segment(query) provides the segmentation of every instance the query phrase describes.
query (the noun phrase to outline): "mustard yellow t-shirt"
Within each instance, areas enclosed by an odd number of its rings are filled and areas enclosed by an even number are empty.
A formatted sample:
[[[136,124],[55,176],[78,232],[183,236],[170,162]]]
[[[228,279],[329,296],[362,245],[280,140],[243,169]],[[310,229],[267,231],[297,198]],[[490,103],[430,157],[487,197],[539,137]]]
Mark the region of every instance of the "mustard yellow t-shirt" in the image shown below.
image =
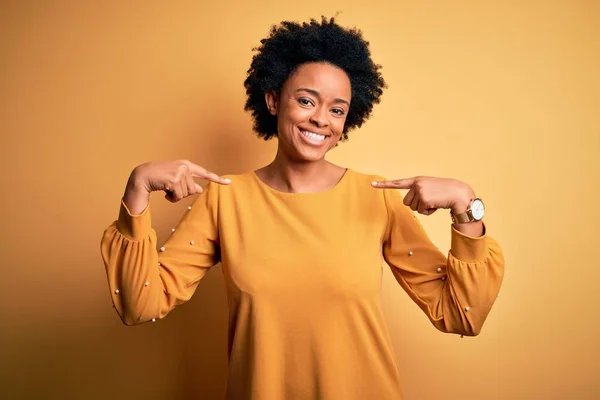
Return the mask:
[[[111,295],[117,312],[125,324],[132,325],[163,318],[174,308],[190,299],[200,281],[211,266],[221,261],[226,286],[229,309],[229,371],[226,397],[230,399],[277,400],[323,399],[328,400],[402,399],[401,385],[391,341],[381,307],[382,268],[384,259],[400,285],[423,311],[435,327],[443,332],[473,336],[478,334],[499,292],[504,273],[504,259],[498,243],[486,234],[478,238],[469,237],[451,227],[451,249],[447,257],[431,242],[411,209],[402,203],[402,196],[398,190],[373,188],[369,183],[382,177],[363,174],[348,169],[342,179],[331,189],[315,193],[283,193],[268,187],[254,172],[225,176],[233,180],[230,185],[209,184],[196,199],[165,244],[158,244],[148,206],[140,215],[132,216],[122,201],[118,219],[105,230],[101,244]]]

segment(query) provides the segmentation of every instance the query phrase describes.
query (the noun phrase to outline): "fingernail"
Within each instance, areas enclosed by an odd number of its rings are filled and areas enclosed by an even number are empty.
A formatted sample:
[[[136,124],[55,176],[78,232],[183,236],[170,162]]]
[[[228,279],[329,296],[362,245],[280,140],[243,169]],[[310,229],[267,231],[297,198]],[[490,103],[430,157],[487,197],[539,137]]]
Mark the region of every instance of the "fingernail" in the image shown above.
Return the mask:
[[[225,178],[224,181],[226,183],[231,183],[231,180],[227,178]]]
[[[370,183],[374,186],[377,186],[378,184],[378,182],[377,181],[373,181]]]

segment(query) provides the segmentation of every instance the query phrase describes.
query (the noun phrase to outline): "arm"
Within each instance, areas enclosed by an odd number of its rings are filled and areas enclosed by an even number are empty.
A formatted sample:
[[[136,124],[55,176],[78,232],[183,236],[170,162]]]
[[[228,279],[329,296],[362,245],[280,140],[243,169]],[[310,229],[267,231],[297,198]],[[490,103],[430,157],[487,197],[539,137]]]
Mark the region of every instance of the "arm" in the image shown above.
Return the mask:
[[[397,281],[424,312],[435,327],[442,332],[474,336],[478,335],[496,299],[502,283],[504,272],[504,258],[500,247],[496,241],[487,235],[484,224],[482,237],[472,237],[458,231],[455,227],[451,225],[452,245],[447,258],[434,246],[411,209],[403,204],[403,198],[397,190],[384,189],[384,197],[388,213],[388,225],[383,245],[384,258],[390,267]]]
[[[134,325],[162,318],[177,306],[189,300],[209,268],[220,261],[217,215],[218,186],[210,181],[205,190],[195,200],[191,207],[185,214],[168,240],[157,250],[157,234],[151,226],[150,206],[146,204],[139,215],[131,212],[124,198],[121,202],[119,216],[104,232],[101,242],[101,251],[106,270],[110,292],[116,310],[125,325]]]

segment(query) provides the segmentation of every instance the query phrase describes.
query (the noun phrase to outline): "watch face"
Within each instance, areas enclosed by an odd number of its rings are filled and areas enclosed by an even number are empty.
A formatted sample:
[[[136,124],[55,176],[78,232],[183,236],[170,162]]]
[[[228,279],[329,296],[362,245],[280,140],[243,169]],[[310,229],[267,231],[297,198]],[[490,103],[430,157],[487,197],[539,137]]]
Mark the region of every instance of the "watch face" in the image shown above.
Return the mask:
[[[484,206],[483,202],[479,199],[475,199],[472,203],[471,208],[471,212],[474,219],[478,221],[482,219],[484,215]]]

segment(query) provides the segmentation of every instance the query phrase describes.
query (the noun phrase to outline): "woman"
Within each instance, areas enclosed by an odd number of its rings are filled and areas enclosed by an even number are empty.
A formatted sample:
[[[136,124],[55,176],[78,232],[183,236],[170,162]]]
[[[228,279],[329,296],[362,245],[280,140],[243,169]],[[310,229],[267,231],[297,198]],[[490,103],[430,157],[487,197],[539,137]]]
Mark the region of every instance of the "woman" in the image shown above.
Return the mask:
[[[278,138],[278,151],[272,163],[256,171],[220,177],[189,161],[149,162],[133,169],[123,197],[118,219],[105,230],[101,246],[113,302],[124,324],[130,325],[162,319],[175,307],[189,300],[208,269],[221,261],[226,284],[229,308],[229,360],[228,399],[402,399],[400,380],[380,302],[382,267],[384,258],[399,283],[440,332],[477,336],[499,292],[504,272],[504,260],[498,243],[484,233],[483,204],[468,184],[453,179],[418,177],[387,181],[329,163],[324,155],[367,119],[386,85],[360,31],[343,29],[333,19],[324,20],[301,24],[286,22],[272,29],[255,54],[245,82],[248,97],[246,108],[254,116],[254,129],[263,139]],[[148,204],[149,192],[161,190],[171,202],[200,193],[169,238],[158,250]],[[441,208],[450,210],[452,243],[447,259],[430,240],[412,211],[428,215]],[[204,190],[192,178],[205,178],[210,181]],[[409,189],[404,199],[395,188]]]

